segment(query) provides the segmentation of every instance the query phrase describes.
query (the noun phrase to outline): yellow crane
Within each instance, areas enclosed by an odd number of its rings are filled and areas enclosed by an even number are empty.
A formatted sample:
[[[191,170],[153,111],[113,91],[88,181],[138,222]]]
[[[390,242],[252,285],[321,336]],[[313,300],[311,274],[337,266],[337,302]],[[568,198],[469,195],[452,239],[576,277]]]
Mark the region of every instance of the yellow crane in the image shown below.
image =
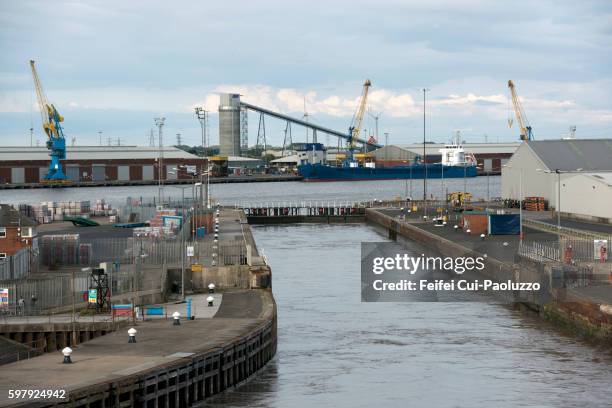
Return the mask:
[[[362,124],[366,109],[367,100],[369,88],[371,86],[371,82],[368,78],[364,83],[361,98],[356,112],[349,128],[349,149],[352,150],[354,149],[355,141],[359,138]]]
[[[520,129],[520,140],[533,140],[532,129],[525,113],[521,102],[516,92],[515,86],[512,80],[508,80],[508,85],[511,95],[512,102],[514,109],[516,118],[518,122]],[[509,127],[512,127],[513,121],[510,116],[508,120]]]

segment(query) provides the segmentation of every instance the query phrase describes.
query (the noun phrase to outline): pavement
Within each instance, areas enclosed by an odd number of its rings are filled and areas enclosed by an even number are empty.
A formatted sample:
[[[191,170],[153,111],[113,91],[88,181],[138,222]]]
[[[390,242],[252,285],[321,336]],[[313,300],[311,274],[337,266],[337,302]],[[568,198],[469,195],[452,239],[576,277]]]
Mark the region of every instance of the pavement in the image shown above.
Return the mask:
[[[181,320],[180,326],[174,326],[171,319],[154,319],[136,324],[136,343],[128,343],[127,329],[102,336],[76,346],[72,355],[73,364],[63,364],[63,355],[59,352],[49,353],[30,359],[1,366],[3,373],[0,377],[0,406],[8,406],[16,401],[7,399],[9,389],[63,389],[69,391],[113,380],[187,357],[193,354],[220,347],[260,325],[262,316],[272,301],[270,292],[258,291],[243,291],[236,293],[215,294],[215,298],[221,300],[217,313],[212,317],[214,309],[202,308],[202,300],[209,294],[193,295],[196,313],[196,320]],[[245,314],[245,308],[250,311]]]
[[[427,222],[423,222],[420,216],[408,218],[407,216],[406,221],[419,228],[454,242],[456,242],[468,248],[507,263],[513,263],[515,256],[518,251],[519,241],[519,235],[487,235],[483,241],[479,235],[470,235],[462,231],[461,229],[455,230],[454,225],[459,223],[460,213],[452,213],[450,221],[444,226],[437,226],[431,221]],[[526,227],[523,228],[525,242],[532,241],[556,241],[558,238],[556,234],[540,231]],[[379,209],[380,212],[395,218],[401,214],[406,214],[398,209]]]

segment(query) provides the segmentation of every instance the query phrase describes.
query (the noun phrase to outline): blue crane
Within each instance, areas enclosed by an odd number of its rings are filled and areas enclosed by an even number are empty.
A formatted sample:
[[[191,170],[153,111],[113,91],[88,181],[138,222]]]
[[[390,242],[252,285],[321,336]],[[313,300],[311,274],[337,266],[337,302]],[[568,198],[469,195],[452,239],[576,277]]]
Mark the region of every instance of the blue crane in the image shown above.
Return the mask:
[[[30,65],[32,72],[39,108],[41,115],[43,129],[48,138],[46,145],[50,152],[51,160],[47,174],[45,176],[44,181],[54,183],[61,183],[68,180],[63,170],[61,161],[66,158],[66,143],[61,124],[64,120],[63,116],[59,114],[53,104],[48,103],[35,67],[35,61],[30,59]]]

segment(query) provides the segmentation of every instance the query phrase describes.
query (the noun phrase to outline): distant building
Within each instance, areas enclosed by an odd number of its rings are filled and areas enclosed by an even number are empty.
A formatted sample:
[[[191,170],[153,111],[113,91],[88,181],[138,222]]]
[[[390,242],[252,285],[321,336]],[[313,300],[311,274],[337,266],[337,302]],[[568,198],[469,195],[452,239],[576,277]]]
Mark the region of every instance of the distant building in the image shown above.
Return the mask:
[[[134,181],[153,181],[158,180],[160,172],[159,162],[160,152],[159,148],[153,147],[129,146],[67,146],[67,159],[62,161],[67,178],[73,182]],[[49,151],[44,147],[21,147],[5,146],[0,148],[0,183],[20,184],[25,183],[37,183],[43,180],[47,172],[49,163]],[[162,151],[162,162],[161,175],[164,180],[193,178],[193,170],[197,171],[205,166],[205,159],[186,152],[175,147],[164,147]]]
[[[4,204],[0,204],[0,261],[5,258],[13,255],[22,249],[28,247],[37,246],[37,225],[35,221],[23,215],[11,206]]]
[[[608,222],[612,222],[612,139],[566,139],[556,140],[527,141],[523,143],[502,170],[502,198],[519,200],[521,189],[523,197],[534,196],[543,197],[548,201],[551,208],[560,209],[561,213],[581,218]],[[557,202],[560,190],[560,204]]]
[[[514,143],[468,143],[462,144],[466,152],[473,153],[481,170],[479,171],[499,173],[503,164],[508,160],[520,145],[519,141]],[[384,165],[405,165],[411,163],[415,157],[423,157],[423,144],[415,144],[387,145],[372,152],[376,158],[377,166]],[[445,143],[427,143],[425,146],[425,154],[427,163],[439,163],[441,159],[440,149],[444,147]]]

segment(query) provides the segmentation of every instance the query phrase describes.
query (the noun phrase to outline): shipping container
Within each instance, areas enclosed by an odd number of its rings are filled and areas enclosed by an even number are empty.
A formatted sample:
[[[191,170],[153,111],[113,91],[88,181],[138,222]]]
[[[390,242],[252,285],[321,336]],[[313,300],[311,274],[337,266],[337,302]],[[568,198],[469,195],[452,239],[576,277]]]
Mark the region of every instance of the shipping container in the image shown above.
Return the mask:
[[[479,235],[487,232],[488,228],[488,218],[487,214],[483,213],[464,213],[462,217],[462,223],[464,231],[470,230],[469,235]]]
[[[488,233],[491,235],[518,235],[520,232],[520,218],[519,214],[489,214]]]

